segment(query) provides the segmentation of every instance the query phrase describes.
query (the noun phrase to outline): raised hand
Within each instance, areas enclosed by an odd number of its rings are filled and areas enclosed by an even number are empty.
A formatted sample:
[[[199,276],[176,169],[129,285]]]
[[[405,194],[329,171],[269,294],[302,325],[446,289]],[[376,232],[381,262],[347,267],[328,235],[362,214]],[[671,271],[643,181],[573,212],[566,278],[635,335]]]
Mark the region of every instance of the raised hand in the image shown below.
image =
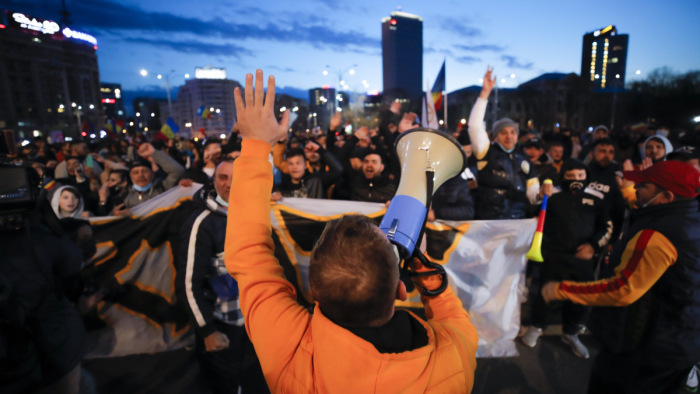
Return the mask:
[[[486,99],[489,95],[492,90],[495,86],[497,78],[496,75],[492,77],[493,71],[492,67],[488,66],[485,74],[483,78],[483,85],[480,97]]]
[[[285,137],[289,122],[289,112],[284,113],[281,123],[277,122],[274,112],[275,82],[274,76],[269,76],[267,95],[264,91],[262,70],[258,69],[255,76],[255,83],[253,83],[253,75],[247,73],[245,83],[245,104],[243,101],[239,87],[234,90],[234,96],[238,118],[238,122],[242,139],[254,139],[268,142],[271,146],[279,140]]]
[[[329,130],[331,131],[335,131],[341,124],[342,120],[342,116],[341,112],[335,112],[335,114],[331,117],[330,122]]]
[[[404,113],[402,118],[398,126],[398,131],[401,133],[407,130],[411,129],[415,127],[414,124],[417,117],[417,114],[412,112],[406,112],[408,113]]]
[[[137,152],[139,156],[143,157],[145,159],[149,158],[154,152],[155,154],[155,149],[152,144],[148,143],[144,143],[139,146],[139,147]]]

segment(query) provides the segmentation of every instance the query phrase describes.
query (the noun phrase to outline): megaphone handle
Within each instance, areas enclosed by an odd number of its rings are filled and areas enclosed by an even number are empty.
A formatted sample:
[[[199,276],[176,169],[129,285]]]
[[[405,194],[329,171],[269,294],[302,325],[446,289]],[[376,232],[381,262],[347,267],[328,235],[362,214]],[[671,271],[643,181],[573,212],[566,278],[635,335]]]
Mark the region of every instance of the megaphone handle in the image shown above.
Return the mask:
[[[418,259],[424,267],[431,269],[431,271],[416,272],[408,270],[410,277],[424,277],[438,275],[440,276],[441,282],[440,286],[435,289],[430,289],[422,288],[421,293],[426,296],[436,296],[442,293],[446,290],[448,284],[447,275],[445,269],[439,264],[434,263],[427,259],[423,253],[417,250],[416,250],[412,257],[418,258]],[[407,267],[406,263],[405,267]]]
[[[432,170],[426,169],[426,215],[423,222],[419,235],[416,239],[416,245],[420,244],[425,231],[427,220],[427,215],[431,207],[434,188],[434,171]]]

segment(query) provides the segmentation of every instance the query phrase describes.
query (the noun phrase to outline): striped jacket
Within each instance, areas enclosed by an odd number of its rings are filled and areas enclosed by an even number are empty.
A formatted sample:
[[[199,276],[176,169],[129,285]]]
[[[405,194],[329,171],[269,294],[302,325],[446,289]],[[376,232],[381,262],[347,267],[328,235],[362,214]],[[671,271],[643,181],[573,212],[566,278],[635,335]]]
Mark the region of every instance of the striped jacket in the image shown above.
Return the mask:
[[[234,325],[243,326],[243,319],[239,306],[237,282],[227,273],[224,261],[224,249],[227,209],[216,202],[216,192],[201,188],[194,200],[199,200],[204,206],[193,213],[182,227],[180,234],[178,281],[179,298],[183,301],[193,323],[201,337],[205,337],[216,330],[214,323],[216,321]]]
[[[591,316],[591,328],[608,350],[618,353],[642,349],[653,350],[655,354],[663,353],[670,357],[697,361],[700,354],[700,268],[700,217],[697,200],[691,200],[651,206],[636,211],[630,228],[616,244],[611,255],[609,268],[615,270],[607,278],[596,282],[580,283],[564,281],[558,287],[556,297],[587,305],[607,306],[603,308],[596,308]]]

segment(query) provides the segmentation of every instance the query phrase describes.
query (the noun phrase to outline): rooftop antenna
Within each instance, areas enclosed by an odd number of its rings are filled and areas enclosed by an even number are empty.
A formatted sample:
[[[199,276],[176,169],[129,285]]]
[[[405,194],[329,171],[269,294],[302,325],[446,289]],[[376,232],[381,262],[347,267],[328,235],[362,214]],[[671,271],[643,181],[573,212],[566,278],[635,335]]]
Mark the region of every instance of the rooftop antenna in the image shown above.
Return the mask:
[[[62,4],[62,9],[60,13],[61,15],[62,24],[66,26],[67,26],[71,24],[70,17],[70,13],[67,9],[65,0],[61,0]]]

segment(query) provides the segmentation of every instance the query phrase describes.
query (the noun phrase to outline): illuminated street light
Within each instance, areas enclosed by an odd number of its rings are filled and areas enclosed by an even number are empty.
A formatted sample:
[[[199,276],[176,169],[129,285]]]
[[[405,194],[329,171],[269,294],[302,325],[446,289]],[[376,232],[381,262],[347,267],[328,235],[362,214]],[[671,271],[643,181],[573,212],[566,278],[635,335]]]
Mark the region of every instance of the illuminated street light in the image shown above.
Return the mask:
[[[168,107],[169,115],[171,116],[173,112],[172,109],[171,91],[170,80],[170,76],[176,72],[175,70],[172,70],[166,74],[157,74],[157,79],[165,79],[165,86],[167,95]],[[146,69],[142,69],[139,74],[143,77],[146,77],[148,75],[148,71]],[[185,78],[188,78],[188,74],[186,74]]]

